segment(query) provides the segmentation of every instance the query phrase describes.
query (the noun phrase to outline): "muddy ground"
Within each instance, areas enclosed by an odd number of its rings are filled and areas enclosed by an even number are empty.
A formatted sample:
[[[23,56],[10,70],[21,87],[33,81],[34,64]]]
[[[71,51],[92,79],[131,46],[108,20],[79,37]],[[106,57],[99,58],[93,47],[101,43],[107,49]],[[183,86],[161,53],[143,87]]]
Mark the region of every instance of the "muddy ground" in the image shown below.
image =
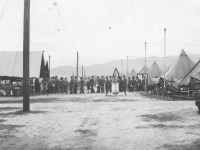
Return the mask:
[[[157,98],[149,94],[139,93],[129,93],[126,97],[122,92],[116,96],[111,94],[106,97],[105,94],[81,94],[73,95],[59,94],[31,96],[31,112],[25,113],[22,112],[22,98],[9,98],[0,97],[0,150],[44,150],[48,149],[59,150],[61,149],[66,150],[127,150],[131,149],[142,150],[200,150],[200,116],[197,112],[197,108],[194,101],[174,101],[171,99],[163,99]]]

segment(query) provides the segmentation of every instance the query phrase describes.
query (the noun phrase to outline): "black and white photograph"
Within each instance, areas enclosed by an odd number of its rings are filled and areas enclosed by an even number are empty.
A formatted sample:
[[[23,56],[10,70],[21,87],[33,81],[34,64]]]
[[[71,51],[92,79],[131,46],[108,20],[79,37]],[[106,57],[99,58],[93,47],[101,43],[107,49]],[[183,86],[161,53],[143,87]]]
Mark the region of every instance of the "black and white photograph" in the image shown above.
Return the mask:
[[[72,0],[0,0],[0,150],[200,150],[200,0],[195,0]]]

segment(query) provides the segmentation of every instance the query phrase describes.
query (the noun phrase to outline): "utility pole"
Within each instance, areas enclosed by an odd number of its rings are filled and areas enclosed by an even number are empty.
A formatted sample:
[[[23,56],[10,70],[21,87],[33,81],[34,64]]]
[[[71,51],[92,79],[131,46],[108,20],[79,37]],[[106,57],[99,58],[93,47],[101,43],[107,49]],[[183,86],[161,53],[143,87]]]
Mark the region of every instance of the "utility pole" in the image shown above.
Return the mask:
[[[83,78],[83,64],[82,66],[82,80]]]
[[[30,104],[29,87],[29,55],[30,33],[30,0],[24,0],[24,21],[23,44],[23,111],[25,112],[30,111]]]
[[[127,78],[128,76],[128,55],[127,57]]]
[[[50,75],[50,58],[51,56],[49,54],[49,80],[51,76]]]
[[[165,87],[165,60],[166,46],[166,32],[167,28],[165,28],[164,31],[164,89]]]
[[[77,68],[76,72],[77,70],[77,76],[76,74],[77,78],[77,82],[78,80],[78,50],[77,52]]]
[[[145,69],[144,67],[145,71],[144,69],[145,75],[145,90],[147,93],[147,77],[146,64],[146,43],[148,42],[145,42]]]
[[[123,76],[123,60],[121,60],[121,76]]]

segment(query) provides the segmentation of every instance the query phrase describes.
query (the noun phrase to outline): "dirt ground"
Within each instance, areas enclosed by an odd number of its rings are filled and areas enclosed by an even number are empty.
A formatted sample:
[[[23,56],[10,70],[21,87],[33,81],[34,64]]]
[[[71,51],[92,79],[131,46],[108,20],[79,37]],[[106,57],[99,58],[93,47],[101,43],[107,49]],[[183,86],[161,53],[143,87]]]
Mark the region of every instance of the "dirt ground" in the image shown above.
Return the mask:
[[[133,149],[140,150],[200,150],[200,116],[197,112],[197,108],[194,101],[174,101],[171,99],[161,99],[149,94],[139,93],[128,93],[127,97],[122,93],[115,96],[110,93],[107,97],[103,94],[80,94],[74,95],[58,94],[31,96],[31,112],[25,113],[22,112],[22,98],[9,98],[0,97],[0,150],[45,150],[49,149],[58,150],[125,150]]]

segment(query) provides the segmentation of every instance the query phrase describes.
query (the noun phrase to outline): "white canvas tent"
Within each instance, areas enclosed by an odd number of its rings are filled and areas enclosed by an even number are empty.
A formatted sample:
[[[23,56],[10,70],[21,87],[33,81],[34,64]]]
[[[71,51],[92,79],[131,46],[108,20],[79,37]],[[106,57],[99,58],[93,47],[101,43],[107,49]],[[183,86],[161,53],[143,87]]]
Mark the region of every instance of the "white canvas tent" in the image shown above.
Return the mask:
[[[0,76],[17,77],[23,77],[23,52],[21,51],[1,51],[0,54]],[[43,78],[45,75],[45,71],[43,53],[42,51],[31,51],[29,57],[30,55],[30,70],[29,74],[30,78],[34,78],[32,77],[39,78]]]
[[[190,77],[193,77],[199,80],[200,80],[200,62],[199,60],[196,64],[188,74],[181,80],[179,84],[182,85],[187,85],[190,81]]]
[[[195,64],[194,63],[188,56],[185,52],[186,51],[182,50],[180,55],[179,56],[179,57],[170,68],[165,74],[165,79],[168,80],[173,80],[177,83],[179,83],[181,79],[185,77],[188,74]],[[160,76],[164,78],[164,75]]]
[[[135,68],[133,68],[130,74],[131,77],[134,77],[132,76],[136,77],[137,75],[137,74],[134,69]]]
[[[140,72],[138,73],[141,73],[146,74],[148,71],[149,70],[147,66],[144,65],[144,66]]]
[[[151,78],[153,78],[160,77],[163,73],[163,72],[159,67],[156,62],[155,60],[154,62],[150,68],[147,73],[148,75],[148,83],[151,84],[153,84],[151,82]]]

